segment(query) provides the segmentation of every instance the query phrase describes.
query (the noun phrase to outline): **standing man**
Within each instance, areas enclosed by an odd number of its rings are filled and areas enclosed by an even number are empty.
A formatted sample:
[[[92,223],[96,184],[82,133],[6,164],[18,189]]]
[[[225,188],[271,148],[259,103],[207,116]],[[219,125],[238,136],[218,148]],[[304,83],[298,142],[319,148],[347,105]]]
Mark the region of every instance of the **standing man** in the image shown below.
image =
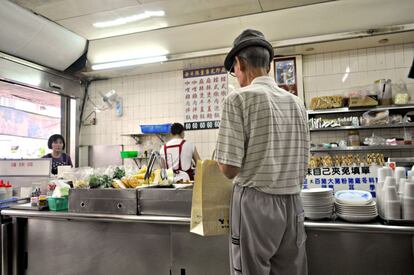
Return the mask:
[[[278,87],[273,78],[268,76],[274,54],[272,46],[259,31],[247,29],[235,39],[233,47],[227,56],[224,63],[226,70],[236,77],[242,88],[228,95],[223,102],[221,121],[217,143],[217,159],[221,170],[228,178],[235,179],[231,205],[231,250],[232,272],[236,275],[299,275],[307,274],[307,263],[305,243],[304,214],[299,195],[306,174],[310,139],[306,113],[303,102],[297,97]]]

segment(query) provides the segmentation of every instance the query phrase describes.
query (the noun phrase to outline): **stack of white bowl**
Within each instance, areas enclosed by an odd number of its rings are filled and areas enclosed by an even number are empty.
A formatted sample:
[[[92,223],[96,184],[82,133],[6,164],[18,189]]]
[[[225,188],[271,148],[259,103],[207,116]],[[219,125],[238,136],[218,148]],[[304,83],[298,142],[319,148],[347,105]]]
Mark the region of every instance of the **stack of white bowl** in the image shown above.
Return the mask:
[[[414,181],[407,181],[405,183],[401,199],[402,199],[402,216],[404,220],[414,220]]]
[[[310,189],[306,189],[302,190],[300,194],[303,205],[305,216],[309,219],[313,219],[315,220],[327,218],[331,218],[332,216],[334,206],[333,189],[329,188],[312,188]]]
[[[354,222],[364,222],[372,220],[376,218],[378,214],[376,203],[373,199],[371,193],[366,191],[358,190],[343,190],[335,193],[335,210],[337,215],[341,218],[347,221]]]

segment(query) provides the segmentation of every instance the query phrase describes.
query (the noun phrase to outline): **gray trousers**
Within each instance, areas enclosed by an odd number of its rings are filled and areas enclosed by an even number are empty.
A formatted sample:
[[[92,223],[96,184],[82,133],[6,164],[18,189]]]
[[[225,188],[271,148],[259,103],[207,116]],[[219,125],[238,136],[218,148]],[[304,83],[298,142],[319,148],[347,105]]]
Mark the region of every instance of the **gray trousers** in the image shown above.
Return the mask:
[[[299,195],[271,195],[256,190],[252,188],[242,187],[235,185],[233,191],[231,206],[231,229],[230,252],[232,275],[307,275],[307,262],[305,240],[306,242],[306,235],[304,227],[304,214]]]

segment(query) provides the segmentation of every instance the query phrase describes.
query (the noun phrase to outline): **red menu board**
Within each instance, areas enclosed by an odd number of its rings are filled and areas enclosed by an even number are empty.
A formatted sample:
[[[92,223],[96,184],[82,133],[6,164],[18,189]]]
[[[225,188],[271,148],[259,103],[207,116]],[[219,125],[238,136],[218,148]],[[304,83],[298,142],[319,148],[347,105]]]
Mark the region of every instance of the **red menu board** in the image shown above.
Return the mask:
[[[221,66],[218,67],[204,68],[183,71],[184,87],[184,125],[186,130],[195,130],[219,128],[221,108],[221,104],[228,92],[228,83],[227,74],[225,68]]]

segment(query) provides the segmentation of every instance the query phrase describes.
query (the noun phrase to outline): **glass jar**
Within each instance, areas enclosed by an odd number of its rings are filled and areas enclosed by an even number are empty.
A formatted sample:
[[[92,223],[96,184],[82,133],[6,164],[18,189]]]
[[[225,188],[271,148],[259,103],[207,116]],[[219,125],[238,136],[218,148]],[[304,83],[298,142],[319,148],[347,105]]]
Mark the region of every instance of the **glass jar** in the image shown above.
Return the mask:
[[[348,145],[351,146],[359,146],[360,144],[360,139],[359,132],[357,130],[353,130],[348,132]]]

